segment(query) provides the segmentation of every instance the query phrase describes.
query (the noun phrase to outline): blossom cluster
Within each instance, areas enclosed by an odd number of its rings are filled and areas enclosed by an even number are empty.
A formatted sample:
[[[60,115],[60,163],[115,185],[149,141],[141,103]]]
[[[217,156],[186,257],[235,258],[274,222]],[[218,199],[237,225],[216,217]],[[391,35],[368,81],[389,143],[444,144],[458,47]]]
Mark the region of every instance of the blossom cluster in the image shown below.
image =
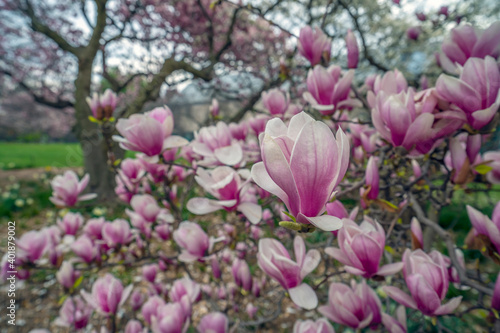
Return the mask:
[[[219,121],[219,104],[215,100],[211,107],[212,123],[196,131],[192,142],[174,133],[174,113],[166,106],[118,120],[113,140],[122,148],[136,153],[134,158],[123,159],[116,169],[116,194],[127,207],[120,216],[90,218],[74,209],[83,201],[96,199],[97,194],[84,193],[90,180],[87,174],[80,180],[72,170],[53,179],[51,202],[63,209],[55,224],[23,234],[18,242],[17,279],[28,279],[37,265],[52,269],[66,297],[54,325],[81,331],[105,319],[108,330],[129,332],[186,332],[192,324],[200,332],[228,332],[242,325],[251,326],[254,319],[267,320],[270,309],[266,297],[276,303],[276,297],[299,313],[310,311],[307,320],[298,315],[293,332],[334,332],[334,327],[385,329],[390,332],[407,332],[407,311],[434,318],[454,315],[465,302],[463,295],[450,295],[450,282],[457,289],[475,287],[481,278],[473,279],[467,270],[471,264],[461,250],[477,250],[498,266],[500,250],[500,203],[496,203],[491,218],[470,205],[466,208],[469,220],[460,222],[471,230],[461,247],[439,223],[426,216],[423,208],[442,208],[455,191],[468,191],[470,184],[500,185],[500,151],[485,151],[483,147],[497,123],[500,104],[500,80],[498,43],[490,36],[500,26],[496,23],[474,37],[468,26],[453,28],[451,38],[444,42],[441,61],[453,66],[456,75],[441,74],[432,88],[419,89],[412,87],[398,69],[366,78],[363,87],[356,88],[355,71],[360,60],[356,37],[350,30],[345,38],[348,57],[347,70],[330,62],[331,40],[318,28],[304,27],[299,34],[296,62],[310,66],[302,79],[305,91],[296,97],[282,86],[262,93],[261,113],[230,124]],[[493,319],[500,310],[500,275],[479,288],[482,294],[480,307]],[[106,93],[88,100],[96,119],[110,118],[109,109],[116,107],[116,97]],[[429,230],[442,238],[442,244],[423,234]],[[113,267],[128,271],[133,278],[122,278]],[[1,274],[7,276],[9,261],[4,256]],[[327,241],[312,240],[316,234]],[[91,277],[84,272],[95,269]]]

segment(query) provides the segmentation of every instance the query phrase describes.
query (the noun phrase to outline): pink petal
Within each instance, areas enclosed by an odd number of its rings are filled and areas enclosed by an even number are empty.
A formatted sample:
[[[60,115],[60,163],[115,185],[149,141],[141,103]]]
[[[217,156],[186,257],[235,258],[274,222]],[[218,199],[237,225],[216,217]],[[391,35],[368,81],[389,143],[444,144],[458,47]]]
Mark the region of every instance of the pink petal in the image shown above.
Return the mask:
[[[381,267],[380,268],[377,273],[377,275],[385,276],[390,275],[396,274],[398,272],[403,268],[403,263],[401,262],[397,263],[394,263],[385,265]]]
[[[323,216],[309,217],[305,217],[311,224],[320,229],[324,231],[334,231],[339,229],[342,228],[343,224],[342,225],[342,220],[336,217],[328,215],[321,215]]]
[[[317,307],[318,303],[317,295],[312,288],[308,285],[304,283],[294,288],[288,289],[288,292],[292,301],[297,305],[307,310],[311,310]]]
[[[405,293],[400,289],[396,287],[390,286],[386,286],[382,287],[382,289],[388,296],[397,302],[405,306],[413,309],[417,309],[417,306],[415,300]]]
[[[245,202],[243,203],[242,203],[237,206],[237,210],[243,213],[252,224],[257,224],[261,221],[262,217],[262,208],[260,205],[253,203],[249,202]]]
[[[442,305],[433,313],[436,315],[446,315],[452,313],[460,304],[462,299],[462,295],[458,297],[452,298],[451,300],[443,305]]]

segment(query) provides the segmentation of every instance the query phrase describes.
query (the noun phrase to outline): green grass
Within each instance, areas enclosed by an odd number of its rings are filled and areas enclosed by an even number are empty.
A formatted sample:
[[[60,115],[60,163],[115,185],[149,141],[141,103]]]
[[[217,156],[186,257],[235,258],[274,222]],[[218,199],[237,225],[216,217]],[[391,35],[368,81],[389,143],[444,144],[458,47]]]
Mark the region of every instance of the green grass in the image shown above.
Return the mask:
[[[83,165],[83,161],[81,148],[78,143],[53,143],[47,144],[25,143],[10,143],[0,142],[0,169],[13,169],[30,168],[50,166],[55,167],[77,167]]]

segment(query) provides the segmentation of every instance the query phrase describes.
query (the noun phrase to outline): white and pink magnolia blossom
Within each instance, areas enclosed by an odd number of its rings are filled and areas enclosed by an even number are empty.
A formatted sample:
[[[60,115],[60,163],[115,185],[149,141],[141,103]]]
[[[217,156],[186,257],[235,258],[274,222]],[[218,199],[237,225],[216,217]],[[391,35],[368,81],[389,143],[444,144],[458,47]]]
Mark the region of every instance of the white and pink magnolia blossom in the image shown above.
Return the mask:
[[[317,26],[314,30],[309,26],[305,26],[300,30],[298,43],[297,48],[300,54],[310,62],[312,67],[318,64],[324,59],[327,63],[330,59],[332,42],[321,29]]]
[[[393,286],[387,286],[383,287],[384,292],[390,297],[399,303],[407,307],[421,311],[424,315],[431,316],[436,316],[450,314],[457,308],[463,296],[455,297],[445,304],[441,305],[442,301],[447,294],[449,283],[449,278],[446,264],[442,254],[434,250],[432,257],[419,249],[413,252],[407,249],[403,256],[403,273],[406,283],[411,294],[410,296],[398,288]]]
[[[286,94],[277,88],[275,88],[268,91],[262,93],[262,102],[265,108],[269,111],[271,115],[276,116],[283,116],[287,110],[290,102],[290,98],[288,92]]]
[[[99,250],[98,248],[88,236],[84,234],[77,238],[75,242],[71,244],[71,250],[85,262],[90,263],[98,256]]]
[[[77,280],[81,275],[81,272],[78,271],[74,269],[73,264],[71,261],[64,261],[56,274],[56,278],[59,283],[65,288],[68,289],[72,288]]]
[[[359,57],[359,49],[357,41],[355,36],[353,32],[349,29],[346,36],[345,41],[346,41],[348,68],[353,69],[357,68]]]
[[[500,253],[500,202],[496,204],[491,219],[476,209],[468,205],[466,206],[468,215],[474,230],[474,236],[482,235],[487,237],[493,245],[498,253]]]
[[[182,221],[179,226],[178,229],[174,231],[173,236],[174,240],[181,248],[181,253],[178,258],[182,261],[187,262],[191,262],[197,260],[201,260],[207,256],[215,242],[222,240],[220,239],[215,239],[208,236],[198,224],[188,221]]]
[[[401,304],[396,311],[396,318],[394,318],[389,315],[385,313],[382,313],[382,323],[389,333],[407,333],[406,314],[406,308]]]
[[[304,224],[311,224],[325,231],[338,230],[342,225],[340,219],[327,215],[322,215],[326,210],[325,205],[330,200],[335,189],[345,175],[349,162],[349,142],[343,131],[339,129],[335,138],[331,130],[322,122],[316,121],[303,112],[291,118],[288,128],[280,119],[275,118],[268,122],[265,133],[260,137],[262,161],[253,165],[251,173],[254,181],[265,190],[278,196],[286,205],[290,214],[296,218],[296,222]]]
[[[243,161],[243,151],[241,145],[232,135],[228,125],[223,122],[219,122],[214,126],[204,127],[195,133],[195,138],[191,143],[192,149],[194,153],[199,155],[203,158],[196,163],[202,166],[206,166],[227,165],[232,166],[237,165]]]
[[[304,321],[300,320],[296,321],[293,327],[293,333],[335,333],[334,329],[331,325],[326,318],[321,318],[315,321],[309,320]]]
[[[365,280],[360,283],[351,282],[351,287],[342,283],[332,283],[329,288],[328,299],[328,304],[318,307],[318,310],[322,315],[335,322],[355,329],[362,329],[370,325],[375,325],[381,322],[381,303],[374,290],[367,285]]]
[[[318,300],[315,292],[310,286],[302,282],[304,278],[316,268],[322,258],[318,250],[309,250],[306,255],[306,250],[304,241],[300,236],[296,236],[294,242],[295,257],[296,261],[292,260],[286,248],[277,239],[266,238],[259,240],[257,258],[259,267],[269,276],[280,283],[282,287],[286,289],[294,303],[299,306],[308,310],[313,309],[317,306]]]
[[[345,265],[345,270],[351,274],[358,275],[368,278],[378,275],[384,276],[394,274],[401,270],[403,263],[398,263],[388,264],[380,267],[380,261],[384,252],[385,246],[385,232],[382,226],[377,222],[365,216],[365,220],[358,226],[354,221],[347,219],[343,219],[343,226],[338,233],[338,243],[340,248],[327,247],[324,252],[331,256]]]
[[[437,56],[439,65],[448,72],[455,73],[459,67],[464,65],[471,57],[482,58],[489,56],[498,59],[500,52],[500,22],[493,22],[486,30],[479,29],[468,24],[463,24],[452,29],[449,37],[445,38],[441,46],[441,52]]]
[[[351,84],[354,77],[354,70],[350,70],[341,76],[341,67],[332,64],[328,69],[318,65],[309,71],[307,77],[307,87],[308,91],[303,94],[303,98],[315,109],[326,115],[332,115],[336,110],[343,109],[351,109],[362,105],[360,101],[355,99],[350,98]]]
[[[180,303],[168,303],[161,306],[157,309],[155,314],[152,315],[151,320],[151,328],[153,333],[185,333],[189,326],[189,316],[184,310]]]
[[[116,107],[118,99],[115,93],[110,89],[106,89],[104,93],[101,95],[94,93],[91,98],[87,96],[86,100],[90,108],[94,118],[97,120],[101,120],[111,118]]]
[[[82,225],[83,225],[84,221],[83,216],[79,213],[77,213],[67,212],[62,219],[58,218],[57,220],[57,224],[65,235],[76,235]]]
[[[177,148],[188,144],[187,140],[181,137],[172,134],[174,123],[172,111],[167,107],[159,107],[143,114],[135,114],[126,119],[119,119],[115,127],[122,136],[114,135],[113,140],[117,141],[123,149],[130,150],[143,153],[148,156],[151,161],[157,161],[158,156],[166,149]]]
[[[203,187],[206,191],[216,198],[216,200],[205,198],[193,198],[188,201],[187,208],[190,212],[199,215],[210,213],[222,209],[229,211],[240,211],[248,220],[254,224],[260,222],[262,214],[262,210],[261,206],[257,204],[257,199],[248,192],[250,185],[250,173],[245,169],[238,172],[230,167],[224,166],[220,166],[210,171],[200,168],[197,171],[195,178],[199,185]],[[241,177],[246,178],[244,182]]]
[[[84,302],[80,296],[75,296],[66,298],[59,312],[59,317],[56,318],[54,322],[56,326],[66,327],[71,329],[78,330],[84,329],[88,325],[91,315],[93,311],[92,307]]]
[[[89,175],[87,174],[79,181],[78,177],[74,171],[68,170],[62,175],[58,175],[51,181],[51,185],[53,192],[51,197],[49,198],[51,202],[57,206],[64,207],[73,207],[77,202],[81,201],[90,200],[98,196],[94,193],[80,195],[88,184],[89,180]]]
[[[236,285],[247,291],[251,291],[252,287],[252,276],[248,264],[244,259],[236,258],[233,262],[231,269],[232,274],[235,281]]]
[[[112,222],[108,222],[103,224],[102,233],[103,239],[109,247],[113,248],[122,245],[126,245],[132,240],[133,236],[129,223],[123,219],[117,219]]]
[[[452,77],[445,74],[441,74],[436,83],[436,90],[441,98],[451,103],[450,110],[464,113],[470,126],[474,129],[479,130],[490,122],[497,112],[500,106],[500,71],[497,63],[492,57],[488,56],[484,59],[476,58],[467,59],[459,78]]]
[[[483,160],[486,165],[492,168],[487,174],[486,177],[489,182],[493,184],[500,184],[500,151],[488,151],[490,152],[486,152],[483,156]]]
[[[148,299],[143,305],[141,309],[141,313],[146,323],[150,324],[151,326],[152,321],[152,317],[157,315],[157,311],[161,306],[165,305],[165,301],[160,297],[156,295],[149,297]]]
[[[204,316],[197,327],[197,331],[200,333],[229,333],[229,321],[226,315],[220,312],[213,312]]]
[[[33,230],[25,233],[16,241],[17,249],[17,256],[23,261],[27,261],[33,263],[39,259],[45,254],[47,247],[49,243],[49,235],[43,230],[37,231]]]
[[[112,315],[116,314],[118,310],[124,303],[132,291],[133,286],[129,285],[128,287],[124,288],[121,282],[110,274],[108,272],[105,276],[98,279],[93,284],[91,293],[84,291],[81,292],[82,296],[86,301],[90,305],[100,313],[104,315]]]

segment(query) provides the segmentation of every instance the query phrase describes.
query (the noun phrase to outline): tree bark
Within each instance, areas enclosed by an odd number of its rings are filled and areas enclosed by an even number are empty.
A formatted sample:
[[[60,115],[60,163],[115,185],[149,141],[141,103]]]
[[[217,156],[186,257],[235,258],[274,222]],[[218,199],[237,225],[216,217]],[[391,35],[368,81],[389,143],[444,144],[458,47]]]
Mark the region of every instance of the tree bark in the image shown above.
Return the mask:
[[[90,121],[88,117],[91,113],[90,109],[86,102],[86,97],[90,96],[90,92],[92,68],[92,60],[88,59],[79,59],[79,69],[77,77],[75,81],[75,114],[77,119],[75,131],[81,146],[85,171],[90,175],[89,191],[98,194],[98,200],[102,202],[114,197],[114,190],[115,184],[113,171],[108,162],[108,148],[107,143],[98,125]],[[123,150],[120,154],[123,155]]]

